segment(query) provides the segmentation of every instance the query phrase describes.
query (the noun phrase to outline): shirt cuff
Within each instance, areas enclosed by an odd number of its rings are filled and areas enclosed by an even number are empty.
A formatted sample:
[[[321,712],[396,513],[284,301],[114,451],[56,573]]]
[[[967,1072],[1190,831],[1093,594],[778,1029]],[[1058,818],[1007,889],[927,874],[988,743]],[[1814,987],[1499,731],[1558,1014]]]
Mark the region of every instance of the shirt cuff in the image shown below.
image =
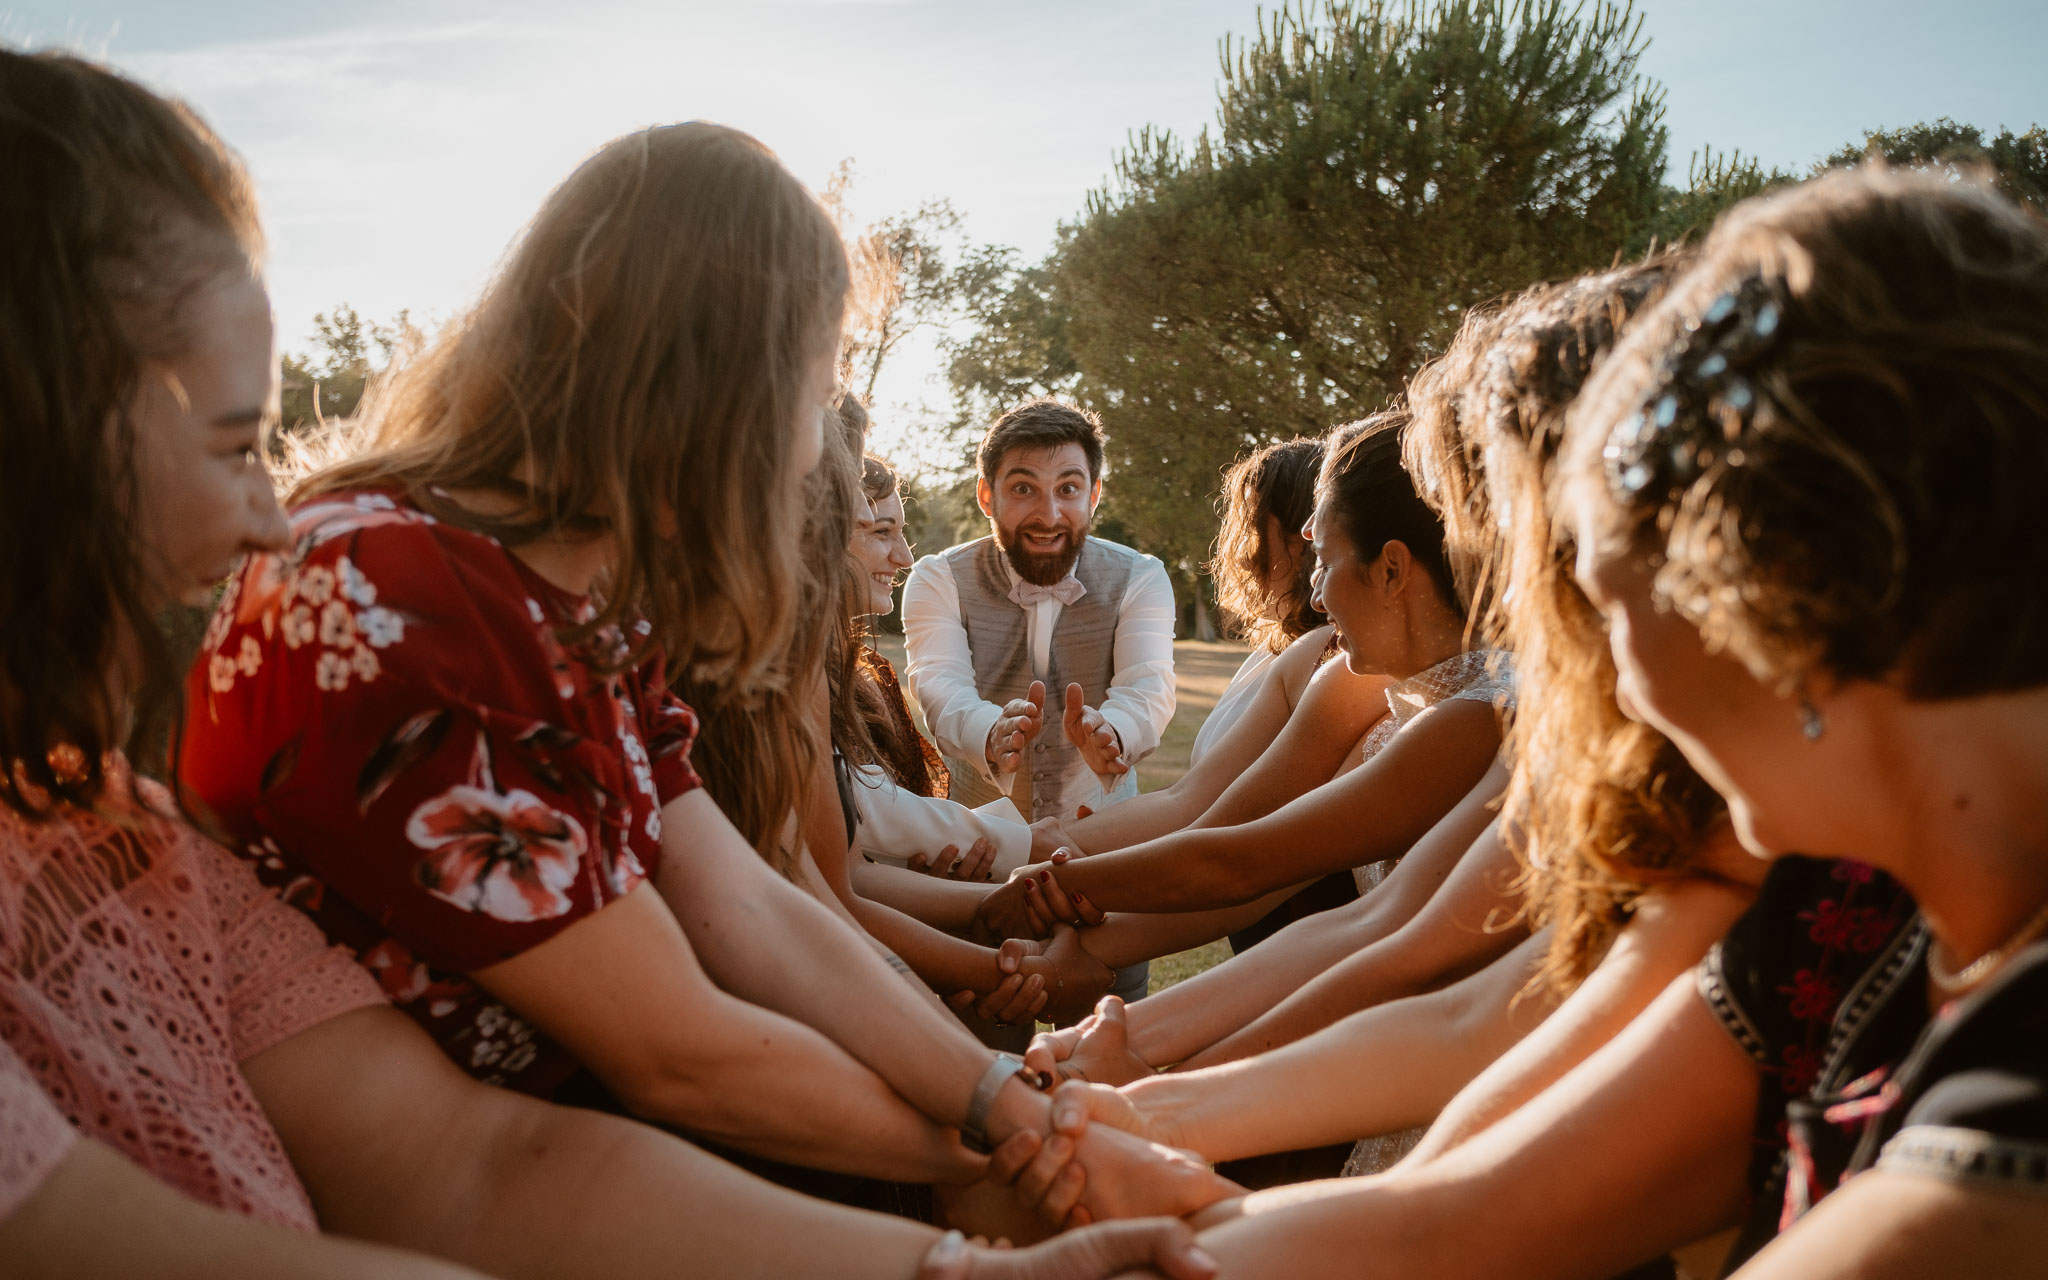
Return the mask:
[[[999,773],[989,765],[987,757],[988,739],[996,723],[1001,717],[1001,709],[993,704],[984,704],[962,716],[966,742],[974,744],[971,750],[962,753],[968,762],[978,767],[983,778],[1008,794],[1013,773]]]
[[[1134,718],[1120,708],[1104,707],[1101,711],[1104,720],[1116,731],[1123,761],[1134,766],[1141,756],[1133,754],[1132,743],[1139,741],[1138,726]]]

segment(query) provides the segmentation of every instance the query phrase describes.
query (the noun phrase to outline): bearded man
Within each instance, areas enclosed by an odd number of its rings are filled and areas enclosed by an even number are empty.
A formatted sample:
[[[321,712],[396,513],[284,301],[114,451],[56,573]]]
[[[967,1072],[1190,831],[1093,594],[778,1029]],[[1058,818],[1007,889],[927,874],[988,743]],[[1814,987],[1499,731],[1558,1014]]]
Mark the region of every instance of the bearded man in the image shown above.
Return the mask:
[[[1082,805],[1095,809],[1137,793],[1132,766],[1156,747],[1174,709],[1173,594],[1159,560],[1088,534],[1102,491],[1103,435],[1094,416],[1049,398],[1017,406],[995,421],[978,449],[977,500],[990,522],[991,534],[919,560],[902,595],[909,682],[953,775],[953,798],[974,806],[1007,793],[1027,819],[1073,818]],[[1049,692],[1057,729],[1045,726]]]

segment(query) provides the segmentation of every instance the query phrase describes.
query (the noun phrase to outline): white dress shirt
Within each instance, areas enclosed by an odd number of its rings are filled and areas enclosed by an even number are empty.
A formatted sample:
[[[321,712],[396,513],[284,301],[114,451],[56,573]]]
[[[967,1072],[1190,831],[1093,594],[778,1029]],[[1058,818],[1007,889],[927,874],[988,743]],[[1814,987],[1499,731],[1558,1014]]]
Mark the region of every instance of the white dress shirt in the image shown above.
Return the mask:
[[[942,554],[920,558],[904,586],[902,610],[908,658],[905,677],[942,752],[952,759],[973,764],[998,788],[1009,792],[1013,772],[998,774],[986,764],[987,737],[1001,714],[1001,705],[983,698],[978,690],[954,576]],[[1142,555],[1123,594],[1113,646],[1114,674],[1100,710],[1121,741],[1123,760],[1133,764],[1155,750],[1174,711],[1173,639],[1176,614],[1172,589],[1161,562]],[[1051,640],[1063,605],[1050,597],[1030,605],[1027,630],[1034,676],[1042,680],[1048,665]],[[1119,779],[1094,777],[1092,788],[1070,787],[1064,792],[1070,808],[1127,789],[1135,795],[1135,770]],[[1064,690],[1047,689],[1043,734],[1063,734]],[[1005,557],[1003,570],[1013,583],[1017,575]]]

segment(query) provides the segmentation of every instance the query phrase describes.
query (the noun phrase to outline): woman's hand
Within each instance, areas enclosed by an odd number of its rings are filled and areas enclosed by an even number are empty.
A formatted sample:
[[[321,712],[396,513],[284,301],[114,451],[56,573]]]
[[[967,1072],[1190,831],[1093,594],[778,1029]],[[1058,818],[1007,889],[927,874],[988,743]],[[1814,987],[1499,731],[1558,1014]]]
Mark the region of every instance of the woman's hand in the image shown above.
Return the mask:
[[[1106,1125],[1086,1128],[1078,1137],[1057,1132],[1039,1140],[1027,1159],[1024,1153],[1035,1144],[1027,1140],[1008,1140],[990,1159],[988,1179],[1011,1183],[1018,1199],[1051,1225],[1073,1227],[1093,1221],[1165,1214],[1181,1218],[1243,1191],[1214,1173],[1198,1156],[1144,1141]]]
[[[1059,1086],[1054,1095],[1052,1116],[1054,1131],[1078,1139],[1092,1123],[1104,1124],[1150,1142],[1178,1149],[1189,1149],[1182,1140],[1176,1117],[1165,1109],[1149,1107],[1129,1090],[1071,1080]]]
[[[1024,1057],[1028,1067],[1061,1080],[1078,1080],[1116,1087],[1155,1075],[1155,1070],[1129,1048],[1125,1006],[1119,997],[1106,996],[1100,1000],[1093,1015],[1074,1026],[1036,1036]]]
[[[949,1007],[963,1013],[970,1011],[982,1019],[1002,1027],[1031,1020],[1045,1007],[1050,996],[1047,973],[1041,966],[1030,972],[1023,971],[1024,943],[1010,943],[997,953],[997,968],[1002,977],[994,989],[984,996],[971,989],[958,992],[946,1001]]]
[[[980,837],[962,854],[957,845],[946,845],[934,860],[921,853],[912,855],[905,863],[908,869],[954,880],[985,883],[991,879],[998,849],[987,837]]]
[[[1031,864],[1048,861],[1056,850],[1072,847],[1072,840],[1059,817],[1050,816],[1029,824],[1032,835],[1031,851],[1028,860]]]
[[[999,1243],[992,1249],[978,1239],[971,1243],[957,1231],[949,1233],[933,1246],[921,1265],[916,1280],[1099,1280],[1147,1267],[1176,1280],[1212,1280],[1217,1270],[1215,1261],[1195,1244],[1192,1229],[1174,1218],[1112,1222],[1088,1227],[1026,1249],[1011,1250]]]
[[[1051,940],[1041,945],[1043,958],[1053,966],[1052,996],[1047,1005],[1048,1016],[1055,1019],[1072,1017],[1089,1009],[1107,992],[1114,981],[1114,972],[1086,950],[1077,931],[1062,925],[1055,925]]]
[[[1034,913],[1031,888],[1036,884],[1034,867],[1018,868],[1006,883],[986,895],[978,906],[970,931],[973,937],[995,941],[1012,938],[1039,939],[1049,937],[1053,920],[1041,907]]]

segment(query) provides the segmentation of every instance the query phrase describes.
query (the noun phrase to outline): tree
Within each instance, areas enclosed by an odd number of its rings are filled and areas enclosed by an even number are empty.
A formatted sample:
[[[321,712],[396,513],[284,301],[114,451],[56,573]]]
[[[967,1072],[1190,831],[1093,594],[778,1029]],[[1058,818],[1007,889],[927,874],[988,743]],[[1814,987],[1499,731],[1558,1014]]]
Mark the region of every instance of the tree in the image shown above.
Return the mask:
[[[315,314],[316,346],[312,355],[286,354],[281,358],[281,426],[286,433],[301,432],[321,421],[349,417],[355,412],[371,381],[389,362],[395,351],[420,337],[406,310],[400,310],[389,325],[368,323],[345,301],[330,312]],[[373,347],[380,358],[372,363]]]
[[[1254,38],[1224,42],[1218,120],[1187,145],[1164,131],[1140,130],[1044,265],[1010,272],[1003,297],[981,300],[977,317],[998,325],[955,347],[951,379],[962,400],[1062,388],[1105,415],[1115,469],[1108,504],[1149,550],[1164,557],[1185,586],[1213,537],[1219,471],[1248,447],[1325,429],[1393,402],[1416,367],[1442,349],[1468,307],[1537,280],[1604,265],[1649,228],[1659,208],[1666,139],[1659,88],[1637,76],[1642,24],[1627,5],[1566,6],[1559,0],[1328,1],[1262,15]]]
[[[1710,147],[1690,158],[1685,188],[1663,186],[1657,211],[1643,229],[1631,242],[1626,252],[1631,258],[1649,250],[1700,239],[1724,211],[1735,204],[1774,187],[1798,181],[1798,175],[1780,169],[1764,170],[1756,160],[1743,158],[1739,151],[1717,155]]]
[[[1824,159],[1814,171],[1857,164],[1869,158],[1879,158],[1891,164],[1988,171],[1999,188],[2014,199],[2030,205],[2038,212],[2048,213],[2048,130],[2037,124],[2021,135],[2004,128],[1987,143],[1982,130],[1942,117],[1934,121],[1894,130],[1869,132],[1860,146],[1846,146]]]

